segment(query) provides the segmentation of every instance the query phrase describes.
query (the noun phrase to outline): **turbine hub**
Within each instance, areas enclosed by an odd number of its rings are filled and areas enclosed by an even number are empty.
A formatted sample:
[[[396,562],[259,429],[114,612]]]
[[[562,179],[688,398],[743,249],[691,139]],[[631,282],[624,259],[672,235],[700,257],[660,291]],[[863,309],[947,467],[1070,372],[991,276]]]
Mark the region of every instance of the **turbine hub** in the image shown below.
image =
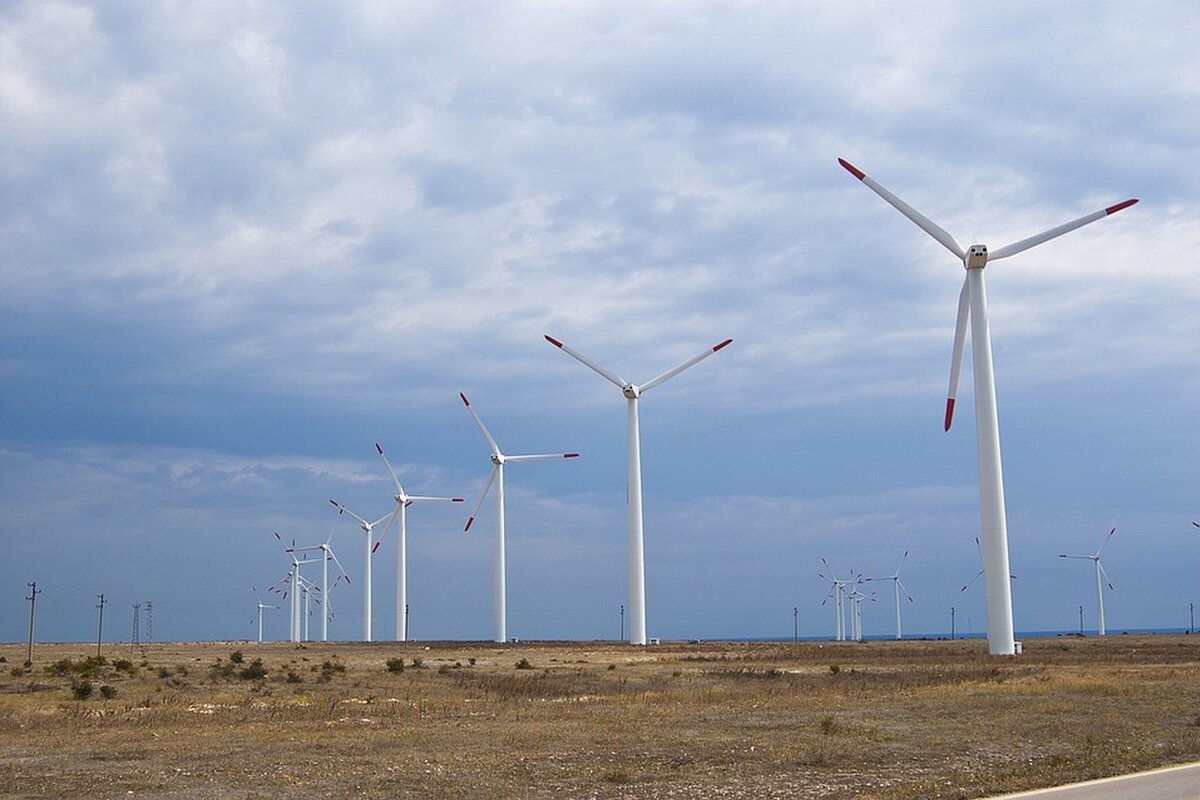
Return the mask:
[[[976,268],[981,269],[985,267],[988,259],[988,253],[987,246],[982,244],[976,244],[970,246],[967,251],[964,261],[964,265],[966,269],[971,269]]]
[[[622,389],[622,393],[627,399],[636,400],[640,395],[639,387],[632,384],[626,384]]]
[[[504,462],[504,457],[501,455],[493,453],[491,456],[491,460],[495,466],[502,466]]]

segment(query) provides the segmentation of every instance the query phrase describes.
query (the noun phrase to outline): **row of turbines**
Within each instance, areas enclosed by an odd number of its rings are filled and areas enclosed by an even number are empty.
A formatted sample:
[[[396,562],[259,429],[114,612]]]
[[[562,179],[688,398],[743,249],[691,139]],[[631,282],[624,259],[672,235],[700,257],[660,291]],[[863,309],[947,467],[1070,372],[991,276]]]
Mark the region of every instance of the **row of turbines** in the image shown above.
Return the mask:
[[[1135,197],[991,251],[985,243],[962,247],[953,236],[842,157],[837,159],[841,166],[953,254],[962,264],[966,272],[959,297],[944,422],[946,432],[951,426],[969,323],[971,339],[980,499],[983,572],[986,595],[987,636],[990,654],[1016,654],[1000,440],[984,272],[986,265],[1018,254],[1138,203]],[[730,344],[730,338],[652,379],[637,385],[548,335],[544,339],[617,387],[626,400],[628,420],[628,461],[627,494],[629,563],[628,584],[632,644],[646,644],[645,571],[638,401],[644,393],[664,383]],[[475,509],[464,529],[469,530],[492,485],[496,486],[495,535],[493,573],[494,639],[505,642],[504,464],[573,457],[578,454],[505,455],[466,398],[459,395],[491,449],[492,466]],[[379,545],[371,533],[377,525],[399,522],[397,601],[397,640],[406,641],[404,509],[417,500],[461,502],[461,498],[419,498],[406,495],[385,457],[384,463],[396,487],[395,509],[373,523],[334,503],[359,522],[365,534],[364,639],[371,640],[370,556]],[[288,579],[292,608],[292,639],[299,637],[299,592],[325,604],[321,635],[326,633],[330,585],[323,577],[321,587],[306,584],[299,574],[304,560],[294,557],[300,548],[292,548],[293,567]],[[848,601],[852,610],[852,628],[860,629],[862,596],[835,591],[839,611]],[[322,561],[335,560],[326,542],[314,548],[322,551]],[[1102,574],[1098,552],[1094,557],[1098,576]],[[260,620],[264,605],[259,599]],[[893,584],[899,588],[898,572]]]
[[[820,605],[824,608],[832,599],[835,616],[835,641],[862,641],[862,605],[866,602],[876,602],[875,592],[866,593],[860,589],[865,583],[891,581],[893,590],[895,626],[894,639],[903,639],[901,615],[902,595],[912,604],[915,600],[900,578],[900,573],[910,553],[906,549],[892,574],[874,577],[851,571],[846,578],[839,578],[824,557],[820,558],[825,570],[817,575],[831,585]],[[1114,526],[1096,552],[1090,555],[1059,554],[1059,558],[1088,560],[1093,562],[1095,571],[1097,611],[1097,632],[1101,637],[1106,635],[1103,588],[1106,584],[1111,592],[1116,590],[1102,564],[1101,555],[1117,531]],[[958,590],[964,592],[986,573],[982,568]],[[982,560],[983,555],[980,539],[976,537],[976,544]],[[1017,576],[1010,573],[1009,580],[1015,580]]]
[[[732,343],[729,338],[640,385],[627,380],[547,334],[544,339],[617,386],[627,401],[628,476],[627,480],[628,516],[630,640],[634,645],[648,643],[646,622],[644,540],[640,434],[637,402],[644,393],[661,385]],[[350,583],[350,577],[331,548],[332,526],[328,538],[318,545],[300,547],[293,541],[289,547],[280,534],[276,533],[292,563],[288,574],[268,590],[289,599],[289,637],[293,642],[309,638],[308,625],[312,602],[322,606],[320,639],[328,640],[328,626],[331,616],[330,590],[342,582]],[[378,442],[374,446],[394,487],[393,510],[373,522],[331,499],[339,517],[344,513],[358,522],[364,534],[363,641],[372,641],[372,557],[394,524],[397,529],[396,641],[408,641],[408,615],[406,569],[407,507],[416,502],[463,502],[463,498],[410,495],[405,490]],[[510,464],[577,458],[579,453],[527,454],[506,454],[464,393],[458,396],[489,446],[491,465],[478,500],[463,529],[469,532],[489,493],[495,488],[493,567],[493,641],[507,642],[506,580],[505,465]],[[262,638],[264,611],[278,607],[265,604],[255,588],[259,642]],[[302,575],[304,565],[321,563],[322,577],[319,585]],[[340,571],[331,586],[329,580],[330,562]],[[373,531],[383,525],[383,534],[376,538]],[[308,554],[316,552],[320,555],[309,560]]]

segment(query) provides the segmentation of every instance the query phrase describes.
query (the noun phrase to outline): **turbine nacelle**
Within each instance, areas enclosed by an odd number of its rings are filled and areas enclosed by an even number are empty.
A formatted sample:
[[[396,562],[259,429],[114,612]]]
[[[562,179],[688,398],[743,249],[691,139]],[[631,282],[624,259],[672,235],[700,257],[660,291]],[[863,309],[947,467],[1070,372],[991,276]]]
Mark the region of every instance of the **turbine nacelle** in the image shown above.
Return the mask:
[[[970,245],[964,258],[964,267],[967,269],[982,268],[986,265],[988,258],[988,250],[986,245],[980,244]]]
[[[625,384],[621,389],[622,393],[627,399],[634,400],[638,399],[641,396],[640,387],[632,384]]]

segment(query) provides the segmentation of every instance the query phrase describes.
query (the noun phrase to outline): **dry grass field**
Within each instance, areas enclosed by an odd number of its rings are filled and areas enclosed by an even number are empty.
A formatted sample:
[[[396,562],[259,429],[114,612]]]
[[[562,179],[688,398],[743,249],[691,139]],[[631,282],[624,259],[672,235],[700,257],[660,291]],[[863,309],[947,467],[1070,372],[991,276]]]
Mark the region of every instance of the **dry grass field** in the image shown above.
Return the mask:
[[[634,648],[603,643],[493,645],[476,643],[352,644],[219,643],[105,647],[105,664],[86,660],[95,650],[82,644],[37,646],[33,668],[24,670],[25,647],[0,644],[0,793],[5,797],[101,797],[244,798],[290,797],[583,798],[970,798],[1200,759],[1200,636],[1112,636],[1105,640],[1068,638],[1027,641],[1024,657],[992,659],[981,641],[765,644],[703,643]]]

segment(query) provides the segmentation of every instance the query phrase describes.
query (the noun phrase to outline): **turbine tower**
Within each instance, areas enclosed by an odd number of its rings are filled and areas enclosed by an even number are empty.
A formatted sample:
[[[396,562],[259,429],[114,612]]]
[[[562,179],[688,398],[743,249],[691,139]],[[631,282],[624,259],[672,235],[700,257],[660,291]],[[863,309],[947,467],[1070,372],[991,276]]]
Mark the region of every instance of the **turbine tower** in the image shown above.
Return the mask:
[[[406,554],[406,510],[408,505],[417,502],[443,502],[462,503],[464,498],[409,495],[404,490],[379,443],[375,442],[375,447],[395,487],[394,499],[396,506],[394,513],[399,521],[398,528],[397,580],[396,597],[396,640],[403,642],[408,640],[407,607]]]
[[[460,393],[460,398],[477,425],[492,450],[490,458],[493,465],[486,479],[478,501],[464,528],[464,532],[469,531],[493,483],[496,485],[495,535],[494,542],[493,571],[494,641],[500,643],[507,641],[506,624],[506,586],[505,531],[504,470],[505,463],[519,463],[579,457],[577,453],[522,455],[508,455],[504,454],[464,394]]]
[[[847,161],[838,158],[843,167],[960,259],[967,273],[960,293],[944,425],[947,432],[951,425],[968,319],[971,324],[972,351],[986,596],[986,606],[989,652],[994,655],[1013,655],[1015,650],[1006,521],[998,421],[984,274],[987,263],[1017,254],[1133,205],[1138,199],[1130,199],[990,252],[985,244],[974,244],[964,250],[951,235]]]
[[[328,641],[328,623],[331,618],[331,608],[328,603],[330,592],[334,586],[344,580],[349,586],[350,578],[331,547],[331,540],[335,530],[337,521],[341,518],[343,510],[339,508],[326,540],[318,545],[297,548],[293,547],[294,552],[301,552],[320,551],[322,561],[322,578],[320,587],[321,593],[326,602],[325,610],[322,614],[321,622],[320,641]],[[330,560],[335,563],[340,573],[331,587],[328,577]]]
[[[821,560],[829,574],[819,573],[817,575],[831,584],[831,588],[821,603],[822,607],[832,597],[834,601],[834,607],[836,616],[835,641],[842,641],[846,640],[845,626],[844,601],[846,593],[846,587],[852,580],[838,579],[823,556]]]
[[[336,501],[331,499],[330,503],[359,522],[364,534],[365,547],[363,633],[363,641],[372,642],[372,607],[371,603],[372,585],[372,557],[381,542],[373,540],[373,529],[380,524],[393,519],[395,515],[395,510],[373,522],[367,520],[351,511]]]
[[[730,344],[733,339],[726,339],[683,363],[640,385],[629,382],[550,336],[545,335],[547,341],[609,381],[620,389],[627,402],[628,434],[628,463],[627,496],[629,564],[628,574],[631,626],[630,643],[644,645],[648,642],[646,616],[643,512],[638,401],[642,394],[664,383]]]
[[[272,606],[263,603],[261,597],[258,592],[256,587],[252,587],[257,603],[257,623],[258,635],[257,642],[263,643],[263,611],[266,609],[278,609],[278,606]]]
[[[1103,599],[1103,586],[1106,582],[1111,592],[1115,589],[1102,565],[1100,556],[1114,535],[1116,530],[1115,526],[1110,532],[1099,549],[1092,555],[1076,555],[1060,554],[1059,558],[1091,560],[1094,564],[1098,615],[1098,636],[1106,636],[1105,617]]]
[[[899,577],[902,566],[910,551],[906,550],[903,555],[896,569],[892,575],[873,578],[869,577],[864,580],[869,581],[880,581],[889,580],[893,582],[895,606],[895,619],[896,631],[895,638],[898,640],[902,639],[901,618],[901,608],[900,595],[902,590],[910,602],[915,602],[905,586],[904,587]]]

